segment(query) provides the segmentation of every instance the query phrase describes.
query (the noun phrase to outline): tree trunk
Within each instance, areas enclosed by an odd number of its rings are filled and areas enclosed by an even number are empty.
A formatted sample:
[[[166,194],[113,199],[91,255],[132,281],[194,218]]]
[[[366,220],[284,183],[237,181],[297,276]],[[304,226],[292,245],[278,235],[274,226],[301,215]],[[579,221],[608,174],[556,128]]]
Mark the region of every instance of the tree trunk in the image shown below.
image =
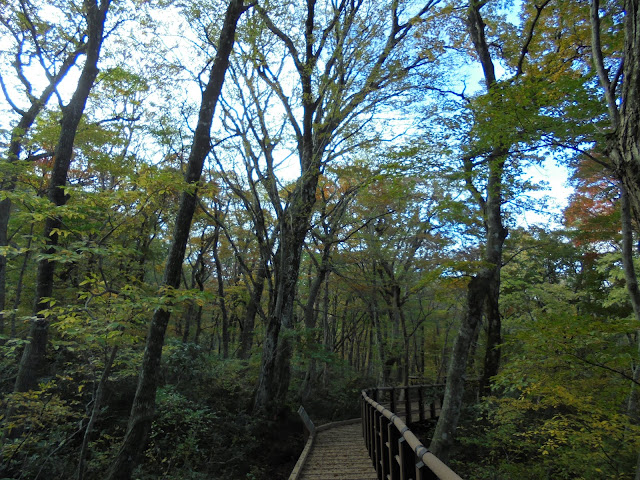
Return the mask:
[[[61,131],[54,153],[54,163],[47,194],[48,200],[57,207],[62,206],[66,203],[67,197],[64,190],[67,180],[68,171],[71,163],[76,132],[84,111],[87,100],[98,73],[97,65],[104,36],[104,25],[111,0],[100,0],[99,5],[93,0],[84,0],[84,7],[86,11],[88,39],[86,53],[86,59],[75,91],[68,105],[64,107],[61,123]],[[48,339],[49,320],[40,312],[49,308],[48,298],[52,297],[55,265],[55,261],[44,259],[38,263],[34,309],[35,318],[31,324],[29,335],[30,343],[26,345],[20,363],[15,385],[15,391],[24,392],[35,387],[39,378],[46,372],[46,346]],[[57,216],[46,218],[43,236],[46,242],[46,254],[54,254],[58,243],[58,235],[55,230],[62,228],[62,220]]]
[[[391,370],[391,366],[394,362],[389,358],[385,335],[380,314],[376,300],[375,299],[370,303],[371,313],[371,317],[374,324],[376,342],[378,349],[378,357],[382,368],[381,375],[382,375],[381,382],[382,387],[390,384]]]
[[[246,307],[243,323],[243,327],[240,336],[240,349],[238,355],[239,359],[246,359],[250,358],[253,342],[256,316],[259,310],[264,289],[264,285],[266,277],[266,270],[265,260],[261,257],[259,261],[260,262],[256,273],[256,277],[252,284],[249,301]]]
[[[302,248],[313,204],[307,192],[312,191],[314,199],[317,180],[315,175],[304,188],[293,193],[294,199],[290,205],[291,214],[285,214],[281,227],[281,242],[275,257],[274,268],[274,297],[271,301],[267,322],[267,333],[263,346],[262,360],[254,406],[254,413],[271,417],[283,406],[286,399],[290,377],[290,367],[289,362],[292,354],[291,331],[294,324],[294,305]],[[289,218],[295,219],[296,225],[289,223]],[[280,339],[280,329],[286,330]]]
[[[263,346],[263,354],[261,368],[254,405],[254,412],[270,416],[284,405],[289,385],[290,375],[290,359],[292,355],[292,329],[294,325],[294,303],[296,294],[303,244],[310,225],[311,214],[314,205],[320,169],[320,160],[326,144],[315,145],[310,124],[309,130],[305,133],[301,157],[302,176],[290,197],[288,206],[279,219],[280,227],[280,243],[274,259],[274,289],[267,322],[267,337]],[[281,327],[285,332],[280,340]]]
[[[229,317],[225,300],[224,281],[222,269],[222,264],[218,252],[219,243],[220,223],[221,220],[218,217],[215,227],[212,253],[213,255],[216,273],[217,281],[218,300],[222,318],[222,357],[226,359],[229,357]],[[216,218],[221,213],[217,207],[216,209]]]
[[[138,384],[124,441],[106,477],[110,480],[129,480],[132,472],[138,462],[138,458],[145,446],[155,411],[155,400],[164,338],[171,313],[166,309],[160,308],[154,312],[147,337],[143,361],[138,380]],[[214,113],[222,88],[235,38],[236,27],[240,17],[247,8],[241,0],[231,0],[227,8],[222,28],[219,36],[216,55],[211,70],[209,80],[203,93],[198,124],[195,131],[185,179],[189,185],[197,186],[200,179],[204,162],[211,149],[211,126]],[[174,289],[179,287],[186,247],[189,237],[191,224],[197,203],[196,192],[184,191],[181,196],[180,204],[175,223],[173,239],[164,272],[163,285]]]
[[[366,360],[365,358],[366,366],[366,375],[371,378],[373,370],[373,361],[374,339],[374,325],[372,324],[369,329],[368,336],[369,340],[368,343],[368,347],[366,350]]]
[[[631,206],[626,189],[622,185],[621,190],[621,212],[622,234],[622,258],[627,288],[637,324],[640,325],[640,291],[633,261],[633,234],[632,227]],[[635,383],[631,382],[631,389],[628,400],[627,411],[628,416],[636,423],[640,420],[640,413],[638,410],[640,393]],[[636,357],[633,362],[632,369],[632,374],[634,381],[640,380],[640,332],[638,332],[636,340],[638,344],[635,348],[639,349]]]
[[[79,460],[76,472],[76,480],[83,480],[86,466],[85,463],[85,459],[88,448],[90,437],[92,433],[94,424],[99,416],[106,383],[110,374],[111,369],[117,353],[118,347],[117,345],[112,347],[110,355],[106,362],[99,382],[95,393],[94,402],[91,415],[85,431],[79,455]]]
[[[328,277],[324,283],[324,292],[322,301],[323,305],[322,315],[323,331],[323,349],[327,352],[334,352],[336,343],[336,328],[330,324],[330,318],[329,311],[330,307],[329,290],[329,284]],[[323,388],[327,388],[329,381],[329,366],[327,361],[325,361],[323,366],[322,381]]]
[[[491,383],[490,379],[497,374],[500,360],[501,326],[501,320],[499,311],[500,275],[502,264],[502,253],[503,245],[508,233],[502,223],[502,179],[505,159],[509,152],[509,146],[499,144],[494,146],[487,159],[489,167],[489,175],[486,190],[486,199],[477,197],[483,212],[487,242],[484,260],[492,265],[491,271],[486,288],[485,307],[487,323],[487,342],[483,374],[482,387],[485,392],[489,392]],[[496,83],[495,70],[484,31],[485,25],[479,10],[485,4],[473,1],[468,10],[467,26],[472,42],[480,60],[488,93],[494,89]],[[469,186],[471,179],[466,179]]]
[[[594,66],[607,104],[612,130],[608,137],[605,150],[614,165],[614,169],[622,184],[622,198],[623,262],[627,287],[636,318],[639,318],[640,293],[633,264],[631,217],[630,206],[636,221],[640,220],[640,0],[624,0],[624,41],[622,85],[620,89],[615,76],[613,82],[609,77],[609,69],[605,67],[605,63],[600,40],[600,17],[599,0],[591,0],[592,50]],[[636,387],[632,385],[627,407],[630,418],[638,421],[638,393]],[[636,358],[633,374],[634,380],[640,378],[640,359]],[[637,460],[636,479],[640,480],[640,455]],[[622,93],[616,98],[617,91]]]
[[[312,53],[314,40],[313,36],[315,7],[314,2],[308,2],[307,18],[305,22],[306,36],[306,51],[305,68],[298,71],[302,85],[303,101],[302,111],[303,119],[298,145],[301,175],[288,199],[288,205],[279,215],[279,243],[274,260],[274,288],[267,321],[267,337],[264,342],[261,368],[254,405],[254,413],[270,416],[283,406],[286,399],[290,376],[290,359],[292,355],[291,330],[294,324],[294,305],[303,245],[310,226],[310,220],[316,197],[316,191],[321,168],[321,161],[332,132],[331,128],[321,134],[314,128],[314,117],[319,106],[313,100],[312,77],[315,60]],[[272,202],[280,202],[279,198],[272,198]],[[281,327],[285,332],[280,340]]]
[[[373,61],[362,65],[363,70],[368,70],[355,92],[346,96],[330,97],[335,92],[341,93],[343,85],[336,83],[337,89],[316,89],[317,85],[328,79],[325,75],[320,82],[314,76],[318,71],[318,61],[323,56],[330,59],[331,53],[322,51],[327,44],[324,40],[330,35],[342,46],[354,23],[352,19],[359,12],[360,3],[342,2],[334,11],[335,18],[321,36],[317,35],[318,25],[315,19],[316,1],[307,0],[303,37],[300,45],[272,22],[267,11],[261,6],[258,10],[267,28],[284,43],[284,47],[291,58],[300,81],[301,105],[301,123],[297,122],[285,94],[275,93],[287,107],[287,116],[295,131],[301,175],[285,202],[281,199],[274,183],[267,185],[275,173],[272,168],[265,176],[265,182],[273,207],[278,211],[279,243],[274,263],[274,290],[267,321],[267,338],[264,343],[262,363],[253,412],[272,412],[283,404],[289,382],[289,363],[292,351],[290,330],[294,323],[293,309],[302,248],[310,223],[311,214],[316,200],[316,190],[326,150],[342,123],[361,110],[366,99],[391,79],[383,73],[395,48],[401,43],[409,31],[429,8],[425,5],[416,16],[402,25],[398,24],[398,5],[393,3],[389,16],[390,22],[387,39],[380,44],[381,48]],[[273,79],[260,67],[256,71],[267,84],[274,85]],[[273,151],[269,140],[261,150],[267,157]],[[278,345],[281,326],[286,331]],[[334,56],[338,65],[344,57]],[[371,105],[383,100],[378,96]],[[332,66],[328,64],[326,72],[332,72]]]
[[[487,290],[491,272],[487,270],[471,278],[467,292],[467,309],[454,344],[448,370],[443,403],[438,422],[430,444],[429,450],[441,460],[446,463],[448,459],[450,447],[453,443],[461,409],[465,383],[468,355],[475,331],[481,319],[483,302]]]
[[[623,85],[621,96],[623,100],[620,109],[620,127],[618,133],[618,148],[621,153],[618,164],[618,168],[622,168],[625,173],[623,180],[630,195],[630,200],[636,213],[636,218],[640,218],[640,0],[625,0],[625,39]]]
[[[476,198],[483,213],[486,236],[486,245],[482,260],[488,265],[472,278],[468,286],[467,297],[467,310],[454,345],[447,376],[443,406],[430,447],[431,451],[443,461],[447,461],[459,418],[464,388],[468,357],[474,333],[481,320],[483,308],[487,308],[488,334],[483,378],[486,391],[490,388],[490,378],[496,374],[499,366],[500,321],[499,306],[500,272],[502,264],[502,250],[508,232],[502,223],[501,207],[502,203],[502,179],[505,159],[509,151],[509,146],[496,144],[487,157],[489,172],[486,189],[486,198],[483,198],[473,184],[471,158],[464,158],[467,185],[471,194]],[[484,3],[473,1],[468,7],[467,28],[483,69],[487,89],[490,93],[496,82],[494,66],[484,32],[485,25],[479,12]]]
[[[195,317],[196,330],[193,338],[193,342],[197,345],[199,344],[200,337],[202,329],[201,325],[202,321],[202,317],[203,309],[201,306],[198,306]]]
[[[10,338],[14,338],[17,336],[16,327],[16,313],[20,305],[21,301],[25,275],[28,267],[31,254],[31,248],[33,240],[34,225],[31,223],[29,235],[29,239],[27,243],[26,250],[18,278],[15,291],[13,307],[13,311],[10,316]]]
[[[313,279],[309,288],[309,293],[303,311],[305,329],[313,334],[307,334],[308,341],[315,343],[317,342],[317,336],[315,331],[317,320],[317,313],[316,309],[319,299],[318,295],[321,286],[325,278],[326,270],[321,266],[317,274]],[[306,401],[311,395],[313,389],[316,372],[316,359],[312,356],[309,360],[309,365],[302,385],[300,391],[301,400]]]
[[[380,382],[381,386],[387,386],[390,381],[391,370],[388,355],[387,345],[379,309],[377,296],[379,290],[377,282],[377,262],[374,258],[372,261],[372,281],[373,281],[371,298],[367,299],[366,303],[369,308],[370,315],[372,322],[372,327],[375,331],[375,338],[372,333],[372,341],[374,337],[377,347],[378,357],[381,367],[381,378]]]
[[[181,335],[183,343],[187,343],[189,338],[191,324],[196,312],[196,306],[194,301],[188,301],[187,309],[183,316],[184,327],[182,329],[178,326],[176,329],[176,334]]]
[[[484,260],[489,266],[482,269],[469,283],[467,295],[467,311],[454,345],[447,376],[444,401],[438,424],[429,449],[442,460],[446,462],[452,444],[460,413],[464,388],[468,356],[476,329],[481,320],[483,310],[487,302],[492,310],[494,326],[488,327],[493,336],[492,341],[499,342],[500,318],[498,307],[499,282],[502,257],[502,248],[508,233],[502,224],[500,207],[502,202],[501,187],[502,170],[504,159],[504,152],[500,149],[489,158],[491,170],[487,187],[487,200],[485,206],[486,215],[485,220],[487,239]],[[485,360],[484,378],[487,382],[484,386],[488,390],[490,377],[496,374],[499,363],[499,343],[488,342]],[[491,362],[487,366],[487,359]]]
[[[611,129],[605,149],[609,157],[614,162],[614,168],[629,196],[629,200],[636,220],[640,220],[640,0],[624,0],[624,34],[622,86],[617,85],[618,78],[609,78],[610,69],[606,67],[600,39],[600,15],[599,0],[591,0],[592,53],[594,66],[603,90],[609,114]],[[620,96],[616,98],[616,92],[620,92]]]
[[[13,163],[19,160],[23,145],[23,141],[38,116],[44,108],[60,82],[76,62],[78,57],[84,49],[85,45],[83,45],[68,56],[62,63],[58,72],[50,78],[48,83],[37,100],[33,100],[28,110],[21,112],[21,117],[16,126],[12,131],[7,156],[7,162]],[[0,249],[8,246],[8,227],[12,204],[10,196],[0,200]],[[0,334],[4,333],[4,316],[2,312],[6,306],[6,281],[7,259],[6,255],[0,255]],[[14,192],[17,179],[16,174],[10,174],[0,182],[0,189],[4,192]]]
[[[640,292],[633,264],[631,213],[632,211],[636,221],[640,220],[640,0],[624,0],[624,41],[622,86],[617,85],[618,78],[610,79],[601,47],[600,34],[600,17],[599,0],[591,0],[592,51],[594,66],[607,104],[611,126],[611,131],[604,149],[613,163],[615,172],[621,181],[622,228],[623,234],[622,255],[627,287],[636,318],[640,320]],[[632,386],[628,408],[631,415],[637,417],[638,391]],[[640,365],[635,364],[634,378],[640,378]],[[640,459],[636,477],[640,479]],[[620,92],[620,96],[616,99],[616,92]]]
[[[487,323],[487,344],[485,352],[483,375],[481,381],[481,391],[485,394],[490,394],[491,390],[492,379],[498,372],[500,364],[502,336],[501,335],[501,318],[499,308],[500,284],[500,266],[496,266],[488,285],[485,308]],[[500,262],[502,256],[500,253]]]
[[[622,257],[626,283],[635,317],[640,325],[640,290],[633,262],[633,234],[631,216],[630,199],[626,190],[623,186],[621,189],[621,211],[622,233]]]
[[[316,308],[318,301],[318,295],[323,282],[328,287],[328,280],[330,253],[333,243],[327,238],[325,241],[321,260],[316,275],[310,283],[308,295],[303,311],[305,328],[309,331],[316,328],[317,316]],[[311,394],[316,371],[316,360],[310,357],[308,370],[305,375],[305,379],[301,388],[301,399],[306,400]],[[315,333],[313,337],[310,341],[315,342],[316,337]]]

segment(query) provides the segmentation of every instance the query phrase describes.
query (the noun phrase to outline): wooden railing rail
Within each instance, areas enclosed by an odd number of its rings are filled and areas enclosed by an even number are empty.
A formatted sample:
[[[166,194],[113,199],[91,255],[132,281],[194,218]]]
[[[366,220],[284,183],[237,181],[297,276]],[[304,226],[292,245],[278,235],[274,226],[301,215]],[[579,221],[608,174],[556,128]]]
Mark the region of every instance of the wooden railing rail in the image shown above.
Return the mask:
[[[373,389],[362,392],[361,410],[363,433],[366,445],[379,479],[384,480],[463,480],[427,449],[409,429],[399,416],[386,408],[368,395],[379,398],[383,392],[391,392],[390,399],[395,409],[395,391],[405,389],[405,403],[408,424],[411,413],[411,402],[410,393],[413,388],[420,392],[427,386],[409,386],[407,387],[390,387]],[[419,410],[424,418],[423,401],[419,401]],[[435,387],[443,388],[443,384]]]
[[[428,405],[429,417],[433,419],[437,417],[437,409],[441,407],[443,399],[445,384],[427,384],[423,385],[415,385],[388,387],[373,387],[364,391],[375,401],[388,406],[390,410],[400,416],[404,416],[406,424],[411,424],[415,419],[412,414],[417,413],[419,422],[426,420],[426,413],[425,406]],[[413,411],[415,406],[417,411]]]

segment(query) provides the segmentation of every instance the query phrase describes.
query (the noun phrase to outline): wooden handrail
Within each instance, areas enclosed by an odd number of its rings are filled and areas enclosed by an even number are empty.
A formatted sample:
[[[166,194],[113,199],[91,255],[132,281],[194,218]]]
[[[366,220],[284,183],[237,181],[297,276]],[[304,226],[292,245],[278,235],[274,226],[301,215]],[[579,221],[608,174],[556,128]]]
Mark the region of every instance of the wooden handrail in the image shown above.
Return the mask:
[[[428,450],[410,430],[400,417],[377,402],[378,392],[390,391],[392,408],[395,408],[395,391],[405,389],[405,402],[407,406],[407,423],[411,422],[411,415],[410,390],[417,388],[419,393],[428,387],[443,387],[443,385],[425,385],[423,386],[387,387],[362,391],[361,410],[363,434],[367,448],[379,478],[391,480],[463,480],[459,476]],[[424,416],[423,401],[419,398],[419,408],[421,420]],[[431,401],[431,412],[435,418],[435,406]],[[370,392],[376,399],[369,397]]]
[[[387,405],[392,412],[404,415],[406,424],[411,424],[413,421],[413,400],[417,400],[417,412],[422,423],[426,418],[425,405],[428,399],[429,411],[429,418],[436,418],[436,398],[441,407],[443,400],[445,384],[425,384],[423,385],[414,385],[386,387],[373,387],[363,391],[376,402],[383,402],[383,398],[386,394]],[[396,396],[400,400],[404,395],[404,412],[396,408]],[[412,391],[417,391],[417,398],[412,397]],[[425,396],[425,391],[432,391],[431,395]]]
[[[371,391],[375,390],[380,391],[387,391],[403,389],[422,389],[430,387],[435,387],[442,388],[446,387],[444,383],[440,384],[424,384],[408,385],[399,387],[395,386],[383,387],[376,387],[364,390],[367,391]]]

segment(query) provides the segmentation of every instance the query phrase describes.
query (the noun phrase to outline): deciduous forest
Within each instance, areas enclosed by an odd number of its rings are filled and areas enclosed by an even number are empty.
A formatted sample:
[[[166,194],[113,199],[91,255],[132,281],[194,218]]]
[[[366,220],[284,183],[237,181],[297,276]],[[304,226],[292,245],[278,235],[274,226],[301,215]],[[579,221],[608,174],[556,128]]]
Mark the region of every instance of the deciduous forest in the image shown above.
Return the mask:
[[[471,0],[467,3],[436,0],[0,0],[0,479],[286,479],[303,447],[302,425],[295,412],[301,404],[317,423],[358,417],[360,391],[366,387],[446,382],[440,415],[423,444],[466,479],[640,479],[640,201],[640,0]],[[553,166],[568,174],[572,193],[564,202],[537,173]]]

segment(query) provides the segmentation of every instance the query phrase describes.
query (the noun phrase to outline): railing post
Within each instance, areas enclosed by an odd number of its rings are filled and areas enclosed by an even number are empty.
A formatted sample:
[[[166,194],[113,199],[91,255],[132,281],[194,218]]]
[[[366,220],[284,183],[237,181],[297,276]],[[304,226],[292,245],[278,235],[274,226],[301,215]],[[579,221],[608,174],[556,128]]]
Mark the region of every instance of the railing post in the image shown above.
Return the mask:
[[[304,437],[305,445],[310,435],[311,436],[315,435],[315,430],[316,432],[315,426],[305,410],[303,406],[300,406],[298,412],[299,415],[304,425]]]
[[[419,459],[415,467],[415,480],[439,480],[439,478],[431,469],[427,467],[421,459]]]
[[[375,449],[374,445],[375,439],[375,410],[372,405],[369,404],[368,410],[369,409],[368,418],[369,430],[368,443],[370,458],[375,465]]]
[[[395,387],[391,387],[390,394],[390,410],[395,413]]]
[[[365,444],[369,453],[370,459],[371,457],[370,438],[370,405],[366,401],[365,408]]]
[[[404,437],[401,437],[398,441],[399,456],[400,474],[400,480],[408,480],[412,479],[412,473],[414,469],[415,461],[415,456],[413,451]]]
[[[380,470],[379,479],[387,480],[387,475],[389,470],[388,457],[389,459],[388,450],[388,419],[384,415],[380,415],[380,443],[381,447],[380,452],[381,453],[380,460]]]
[[[368,446],[368,433],[367,412],[368,412],[367,408],[368,404],[363,395],[361,399],[362,405],[361,410],[362,432],[364,439],[365,445]]]
[[[430,404],[430,418],[435,420],[436,416],[436,404],[437,392],[434,388],[431,392],[430,397],[431,397]]]
[[[425,476],[426,472],[425,473],[426,466],[422,460],[420,459],[419,458],[415,466],[415,480],[427,480],[427,477]]]
[[[382,467],[382,459],[383,453],[381,433],[381,424],[383,416],[381,413],[376,410],[374,419],[375,425],[375,469],[379,480],[383,480]]]
[[[430,454],[410,430],[408,424],[412,422],[413,413],[411,401],[411,390],[408,385],[403,387],[376,389],[364,393],[361,398],[362,432],[378,480],[440,480],[440,478],[461,478]],[[442,395],[438,390],[439,384],[430,386],[415,386],[418,390],[417,396],[419,417],[421,421],[425,420],[426,412],[426,401],[430,401],[429,408],[432,419],[436,416],[437,401],[442,402]],[[390,411],[377,402],[379,397],[386,399],[386,392],[390,392],[389,402],[395,411],[396,405],[396,391],[401,392],[397,400],[402,401],[402,392],[405,393],[406,418],[403,423],[397,413]],[[435,472],[439,472],[444,477],[439,477]],[[402,425],[399,429],[395,424]]]
[[[362,433],[363,437],[365,440],[365,445],[366,443],[366,407],[367,403],[363,396],[361,394],[361,415]]]
[[[400,468],[398,448],[398,442],[401,437],[399,432],[391,420],[388,425],[388,438],[389,448],[388,452],[389,458],[389,480],[400,480]]]

